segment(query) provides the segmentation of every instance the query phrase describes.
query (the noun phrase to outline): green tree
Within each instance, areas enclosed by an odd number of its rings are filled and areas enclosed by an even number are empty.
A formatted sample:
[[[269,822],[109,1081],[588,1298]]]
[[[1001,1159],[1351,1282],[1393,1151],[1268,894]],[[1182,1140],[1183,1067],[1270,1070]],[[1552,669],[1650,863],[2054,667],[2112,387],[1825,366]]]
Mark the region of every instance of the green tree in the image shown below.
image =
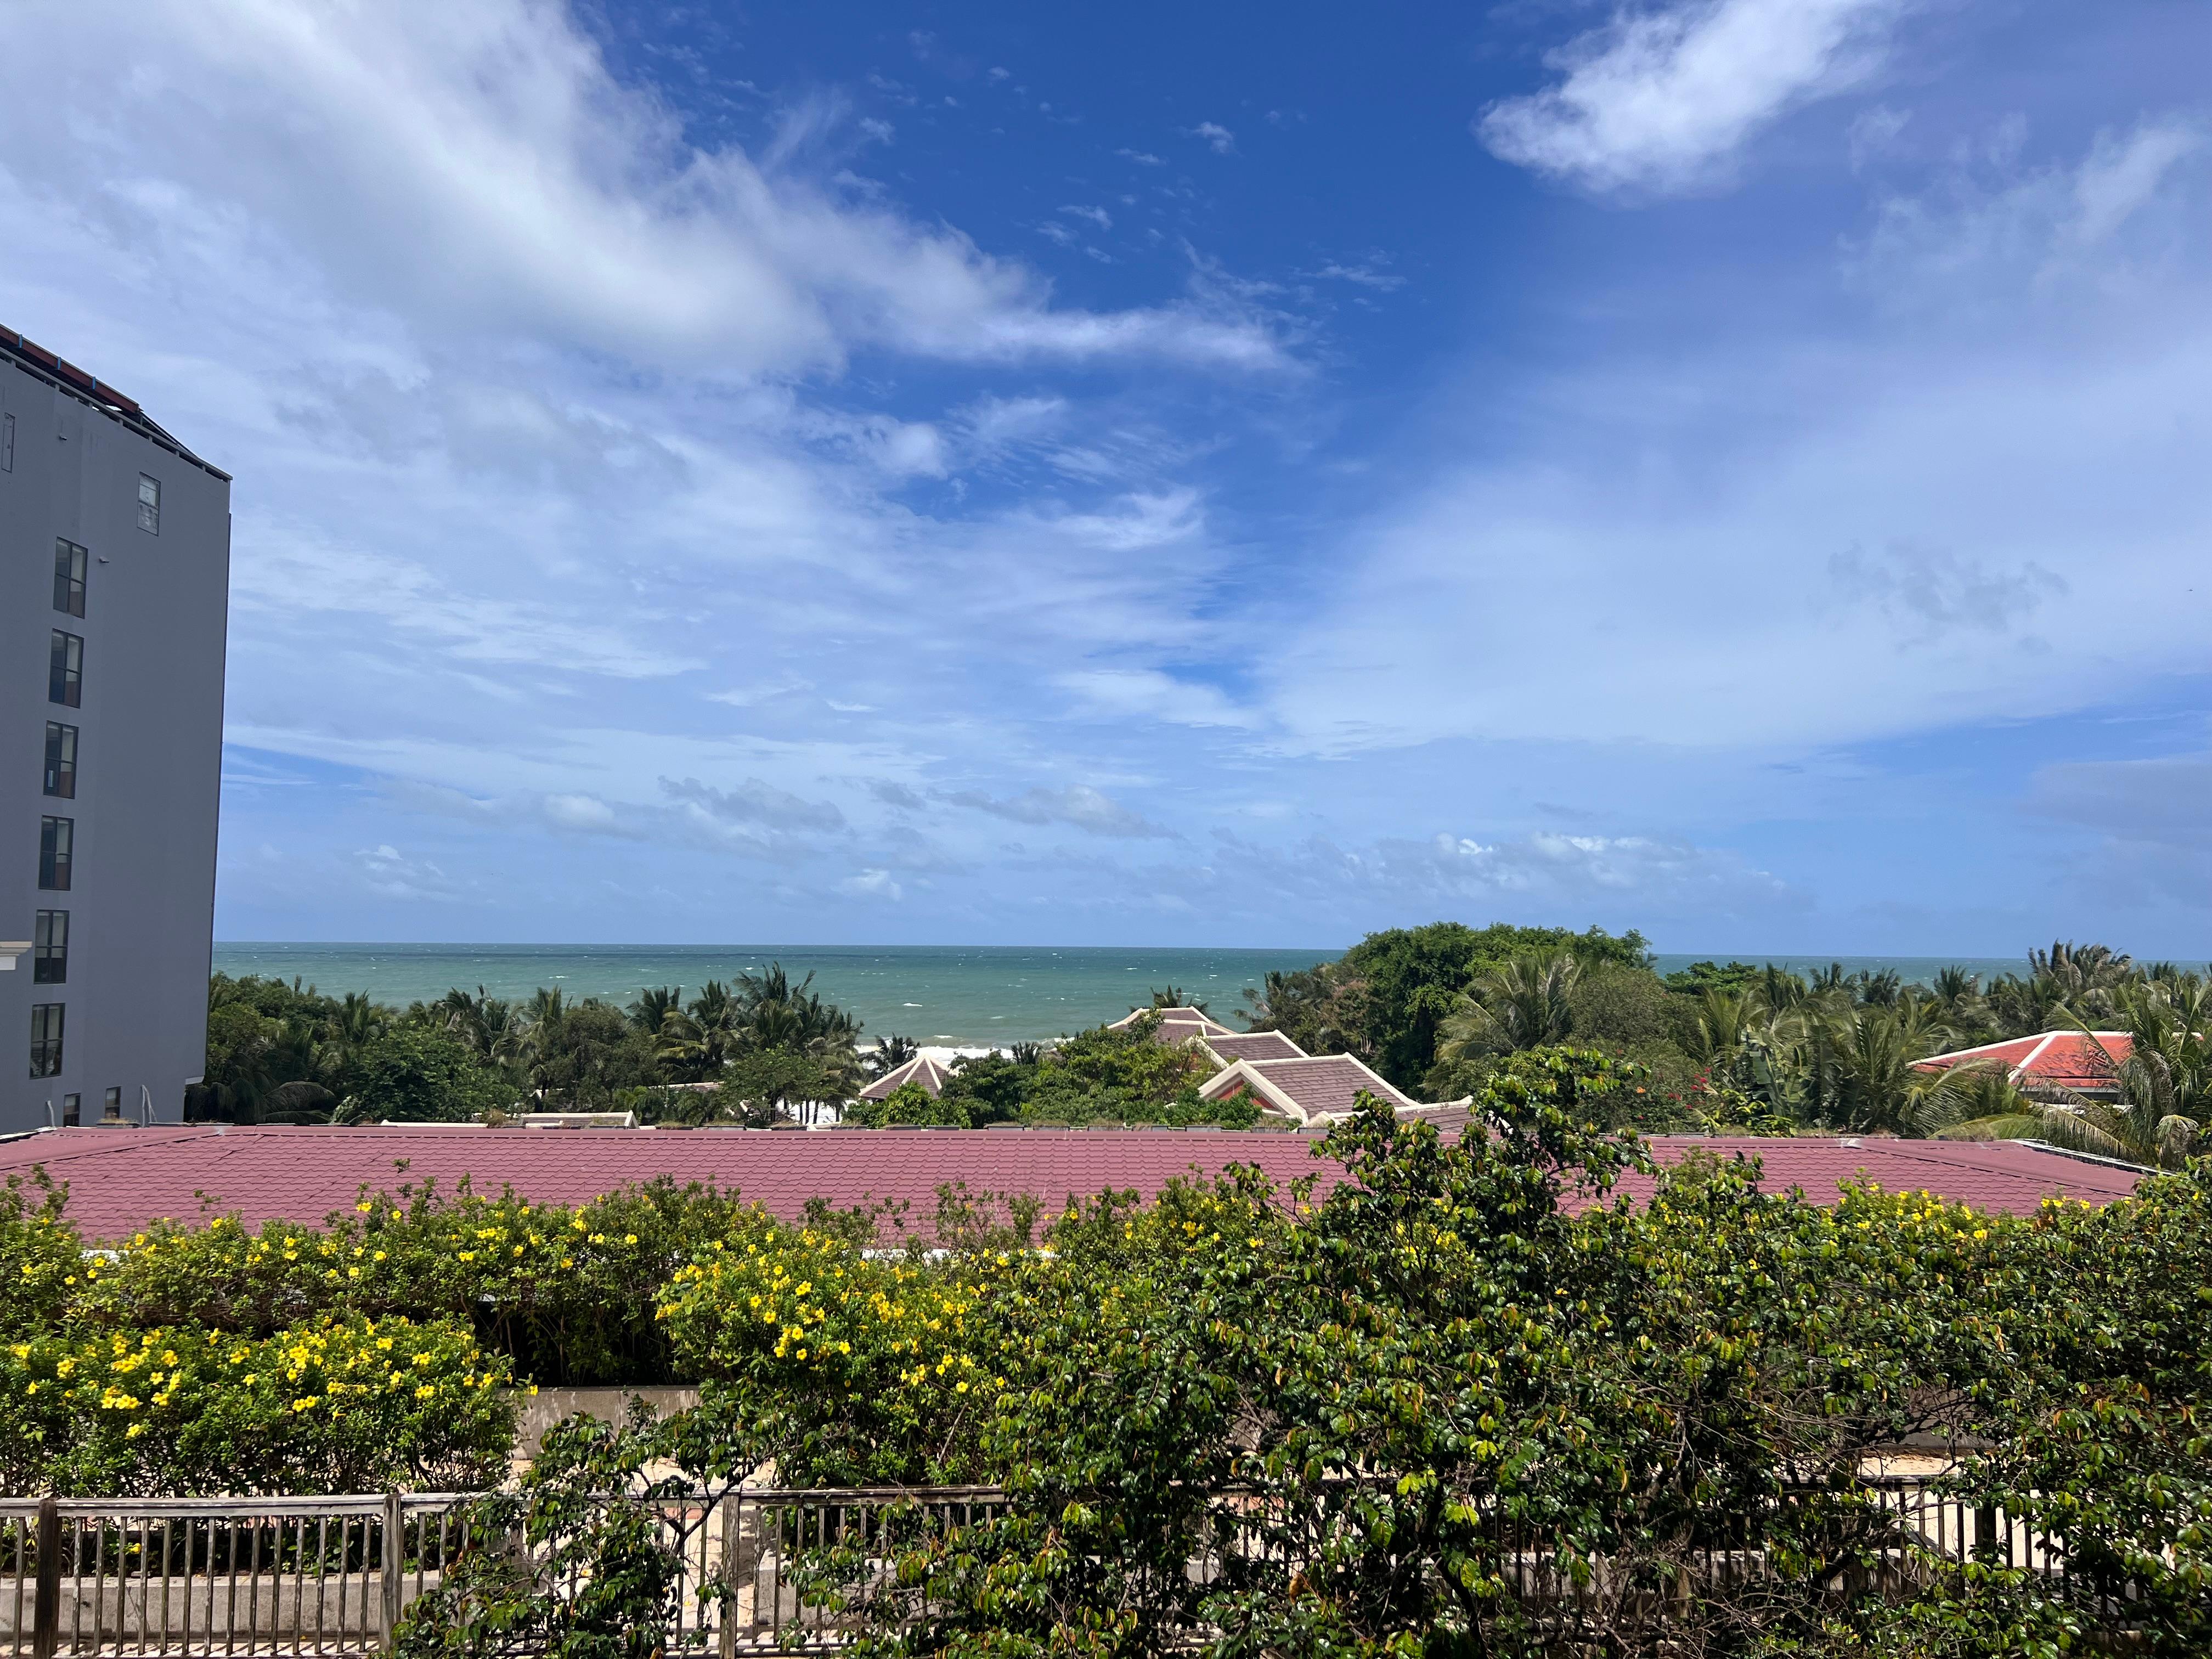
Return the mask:
[[[1648,966],[1647,942],[1634,930],[1616,938],[1595,927],[1586,932],[1498,924],[1479,930],[1453,921],[1370,934],[1335,963],[1319,964],[1305,975],[1272,979],[1250,1014],[1254,1028],[1280,1030],[1312,1052],[1353,1052],[1400,1087],[1414,1087],[1437,1059],[1438,1035],[1444,1023],[1462,1010],[1462,999],[1479,980],[1522,957],[1569,955],[1583,969],[1607,963],[1633,967]]]
[[[518,1091],[504,1075],[478,1060],[460,1042],[443,1030],[427,1026],[398,1026],[379,1035],[352,1063],[349,1091],[339,1111],[344,1121],[475,1121],[490,1112],[512,1110],[518,1103]]]

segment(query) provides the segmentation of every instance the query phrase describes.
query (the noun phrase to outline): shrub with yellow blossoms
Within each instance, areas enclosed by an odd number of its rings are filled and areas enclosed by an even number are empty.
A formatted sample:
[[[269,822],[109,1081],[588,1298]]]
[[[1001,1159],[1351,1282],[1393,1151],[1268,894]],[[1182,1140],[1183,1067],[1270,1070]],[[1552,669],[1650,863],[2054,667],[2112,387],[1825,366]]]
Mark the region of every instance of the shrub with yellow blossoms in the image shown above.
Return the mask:
[[[466,1329],[449,1322],[349,1317],[314,1321],[258,1339],[183,1326],[111,1332],[42,1333],[0,1343],[0,1488],[93,1494],[259,1493],[374,1491],[392,1486],[475,1486],[501,1474],[514,1429],[506,1361],[482,1352]]]
[[[775,1227],[710,1246],[665,1286],[658,1309],[682,1372],[708,1383],[753,1419],[783,1422],[778,1463],[785,1479],[822,1484],[964,1480],[974,1431],[1002,1388],[1009,1287],[1038,1271],[1033,1262],[996,1252],[933,1263],[902,1252],[876,1257],[849,1239],[820,1229]]]

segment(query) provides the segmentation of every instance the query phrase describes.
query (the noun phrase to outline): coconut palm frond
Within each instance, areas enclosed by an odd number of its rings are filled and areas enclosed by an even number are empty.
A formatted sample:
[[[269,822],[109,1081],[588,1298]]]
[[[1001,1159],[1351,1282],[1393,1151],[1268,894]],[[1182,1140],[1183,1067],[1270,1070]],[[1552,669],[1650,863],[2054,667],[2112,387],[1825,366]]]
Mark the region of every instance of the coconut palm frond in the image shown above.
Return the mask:
[[[2045,1119],[2040,1113],[2016,1113],[1965,1121],[1930,1131],[1930,1138],[1964,1141],[1977,1141],[2050,1139],[2045,1132]]]

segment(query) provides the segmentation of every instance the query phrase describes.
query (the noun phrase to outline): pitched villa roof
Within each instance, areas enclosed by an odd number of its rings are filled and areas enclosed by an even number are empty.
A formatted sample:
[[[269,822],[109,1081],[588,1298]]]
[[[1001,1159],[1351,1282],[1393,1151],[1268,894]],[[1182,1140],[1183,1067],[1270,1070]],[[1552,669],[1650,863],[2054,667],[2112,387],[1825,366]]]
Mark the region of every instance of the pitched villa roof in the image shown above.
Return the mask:
[[[1107,1030],[1127,1030],[1142,1018],[1157,1014],[1161,1021],[1155,1040],[1171,1045],[1194,1037],[1234,1035],[1229,1028],[1211,1018],[1201,1010],[1189,1006],[1135,1009],[1121,1019],[1111,1022]]]
[[[1305,1052],[1289,1037],[1279,1032],[1269,1030],[1203,1038],[1204,1046],[1224,1066],[1242,1059],[1260,1060],[1294,1059],[1305,1057]]]
[[[2113,1066],[2128,1059],[2132,1051],[2132,1036],[2120,1031],[2053,1031],[1933,1055],[1912,1063],[1918,1071],[1942,1071],[1964,1063],[2003,1064],[2011,1080],[2020,1086],[2057,1085],[2077,1091],[2111,1092],[2118,1086]]]
[[[625,1185],[663,1178],[732,1188],[785,1220],[800,1219],[810,1198],[845,1208],[877,1200],[908,1200],[915,1217],[933,1216],[939,1186],[963,1179],[972,1192],[1029,1193],[1049,1204],[1112,1188],[1152,1198],[1176,1176],[1215,1174],[1234,1162],[1260,1167],[1280,1185],[1317,1173],[1323,1191],[1342,1176],[1307,1134],[1161,1130],[833,1130],[816,1132],[308,1127],[204,1126],[52,1130],[0,1140],[0,1179],[42,1165],[68,1188],[68,1213],[88,1239],[125,1238],[155,1220],[234,1213],[249,1227],[273,1219],[310,1224],[350,1209],[361,1188],[386,1192],[433,1178],[448,1193],[465,1174],[485,1193],[509,1187],[534,1201],[578,1205]],[[1840,1182],[1867,1177],[1894,1191],[1927,1190],[1995,1212],[2032,1212],[2045,1195],[2105,1202],[2132,1193],[2136,1172],[2013,1142],[1659,1138],[1650,1143],[1661,1163],[1676,1162],[1690,1149],[1760,1158],[1768,1191],[1800,1187],[1814,1202],[1833,1203]],[[1649,1194],[1649,1180],[1632,1177],[1620,1190],[1632,1199]]]
[[[882,1076],[860,1091],[860,1099],[880,1102],[908,1083],[914,1083],[933,1098],[939,1096],[951,1075],[950,1068],[930,1056],[919,1054]]]
[[[1305,1056],[1291,1058],[1236,1060],[1200,1087],[1200,1098],[1216,1102],[1245,1091],[1296,1124],[1322,1123],[1348,1115],[1355,1109],[1357,1096],[1364,1090],[1401,1115],[1422,1110],[1422,1103],[1413,1100],[1352,1055]]]

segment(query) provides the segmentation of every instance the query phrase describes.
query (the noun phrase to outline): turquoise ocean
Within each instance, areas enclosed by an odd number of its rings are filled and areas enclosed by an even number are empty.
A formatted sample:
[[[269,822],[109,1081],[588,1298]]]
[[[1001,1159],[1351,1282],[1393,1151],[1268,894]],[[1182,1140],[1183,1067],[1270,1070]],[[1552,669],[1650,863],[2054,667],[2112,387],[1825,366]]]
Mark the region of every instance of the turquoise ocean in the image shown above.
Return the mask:
[[[647,986],[681,986],[688,997],[704,983],[780,963],[795,979],[814,975],[814,990],[860,1017],[869,1036],[894,1033],[931,1044],[1000,1044],[1045,1039],[1113,1018],[1172,986],[1220,1016],[1233,1015],[1270,970],[1297,970],[1339,955],[1342,947],[1284,950],[1165,948],[702,946],[233,942],[214,947],[216,971],[301,980],[331,995],[359,991],[390,1005],[434,999],[453,987],[519,1000],[543,986],[625,1005]],[[1847,971],[1895,969],[1907,981],[1923,982],[1954,963],[1990,977],[2025,966],[2020,959],[1742,955],[1799,970],[1840,962]],[[1656,960],[1662,973],[1679,969],[1698,957],[1662,952]]]

